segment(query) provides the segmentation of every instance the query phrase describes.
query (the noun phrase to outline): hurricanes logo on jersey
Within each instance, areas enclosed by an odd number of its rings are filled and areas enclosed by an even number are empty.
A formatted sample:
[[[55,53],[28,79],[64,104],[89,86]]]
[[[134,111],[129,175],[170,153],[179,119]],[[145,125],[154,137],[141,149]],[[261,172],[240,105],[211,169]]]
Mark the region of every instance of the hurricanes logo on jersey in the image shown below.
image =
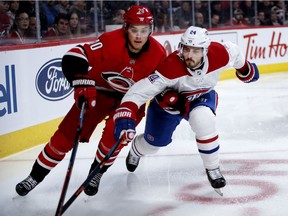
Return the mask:
[[[128,78],[133,79],[134,73],[134,69],[131,67],[125,67],[120,73],[121,75]]]
[[[103,72],[102,75],[103,79],[114,89],[120,92],[125,93],[126,93],[135,82],[133,79],[134,73],[134,71],[132,67],[125,67],[120,73],[118,72]]]

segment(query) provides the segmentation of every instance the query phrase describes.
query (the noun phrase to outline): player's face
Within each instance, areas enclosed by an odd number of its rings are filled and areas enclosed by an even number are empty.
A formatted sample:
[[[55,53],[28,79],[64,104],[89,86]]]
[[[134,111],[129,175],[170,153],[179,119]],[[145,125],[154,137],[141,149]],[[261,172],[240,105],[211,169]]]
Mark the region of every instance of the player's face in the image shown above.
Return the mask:
[[[187,46],[183,46],[182,50],[182,54],[187,67],[192,68],[190,69],[197,68],[199,66],[200,66],[202,60],[203,54],[203,48]]]
[[[150,25],[138,25],[130,24],[129,27],[127,31],[128,37],[128,46],[130,51],[136,53],[138,53],[142,48],[145,43],[146,43],[151,32]]]

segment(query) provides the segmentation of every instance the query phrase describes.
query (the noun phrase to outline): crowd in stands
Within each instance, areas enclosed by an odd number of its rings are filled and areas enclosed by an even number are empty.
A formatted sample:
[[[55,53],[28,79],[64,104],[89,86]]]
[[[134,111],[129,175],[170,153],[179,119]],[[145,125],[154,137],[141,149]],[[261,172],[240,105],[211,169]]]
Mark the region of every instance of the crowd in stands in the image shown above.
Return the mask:
[[[70,39],[82,37],[87,37],[105,31],[105,26],[110,25],[122,25],[124,12],[130,5],[137,4],[144,5],[149,7],[154,16],[154,32],[160,33],[165,32],[180,31],[192,25],[208,28],[222,28],[258,26],[275,26],[288,25],[288,0],[282,0],[275,1],[267,0],[260,0],[256,1],[248,0],[237,1],[233,0],[229,1],[214,1],[216,0],[204,1],[197,0],[183,1],[178,0],[172,1],[167,0],[133,1],[91,1],[79,0],[69,1],[65,0],[39,1],[6,1],[0,0],[0,45],[3,44],[3,40],[10,40],[14,44],[39,42],[39,36],[42,41],[47,41],[63,39]],[[39,9],[37,14],[36,3]],[[98,4],[94,8],[94,2]],[[36,22],[38,18],[41,22]],[[40,29],[37,34],[38,27]]]

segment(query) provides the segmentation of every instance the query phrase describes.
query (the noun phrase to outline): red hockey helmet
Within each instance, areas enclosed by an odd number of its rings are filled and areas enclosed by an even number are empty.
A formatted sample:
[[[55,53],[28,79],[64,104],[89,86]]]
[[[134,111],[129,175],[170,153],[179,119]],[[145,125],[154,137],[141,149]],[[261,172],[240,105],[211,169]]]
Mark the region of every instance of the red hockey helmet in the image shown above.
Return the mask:
[[[124,20],[125,26],[127,26],[127,24],[147,24],[152,25],[153,23],[153,16],[150,11],[147,7],[143,6],[134,5],[134,6],[129,7],[123,16]]]

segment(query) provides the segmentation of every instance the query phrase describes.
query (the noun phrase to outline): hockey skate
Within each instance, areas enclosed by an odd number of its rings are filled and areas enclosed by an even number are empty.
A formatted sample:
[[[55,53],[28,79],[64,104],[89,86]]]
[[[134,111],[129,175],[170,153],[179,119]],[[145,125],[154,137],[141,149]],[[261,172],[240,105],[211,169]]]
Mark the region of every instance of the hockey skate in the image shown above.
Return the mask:
[[[95,175],[89,183],[84,190],[84,193],[89,196],[93,196],[97,194],[101,178],[103,174],[108,168],[109,167],[103,167],[100,171],[100,172]],[[91,165],[89,172],[89,175],[99,164],[95,158],[93,162]]]
[[[206,173],[209,181],[211,185],[214,189],[219,195],[223,196],[221,189],[222,188],[226,185],[226,181],[221,173],[219,168],[215,168],[217,169],[211,169],[213,170],[206,169]]]
[[[128,171],[133,172],[135,171],[138,166],[140,159],[140,157],[134,156],[129,152],[129,153],[126,158],[126,166]]]
[[[84,191],[86,195],[91,196],[93,196],[97,194],[101,178],[103,174],[101,173],[97,173],[92,179],[86,187]]]
[[[21,196],[25,196],[26,195],[32,190],[40,183],[38,182],[33,178],[29,175],[28,177],[16,185],[16,189],[15,187],[17,193]]]

